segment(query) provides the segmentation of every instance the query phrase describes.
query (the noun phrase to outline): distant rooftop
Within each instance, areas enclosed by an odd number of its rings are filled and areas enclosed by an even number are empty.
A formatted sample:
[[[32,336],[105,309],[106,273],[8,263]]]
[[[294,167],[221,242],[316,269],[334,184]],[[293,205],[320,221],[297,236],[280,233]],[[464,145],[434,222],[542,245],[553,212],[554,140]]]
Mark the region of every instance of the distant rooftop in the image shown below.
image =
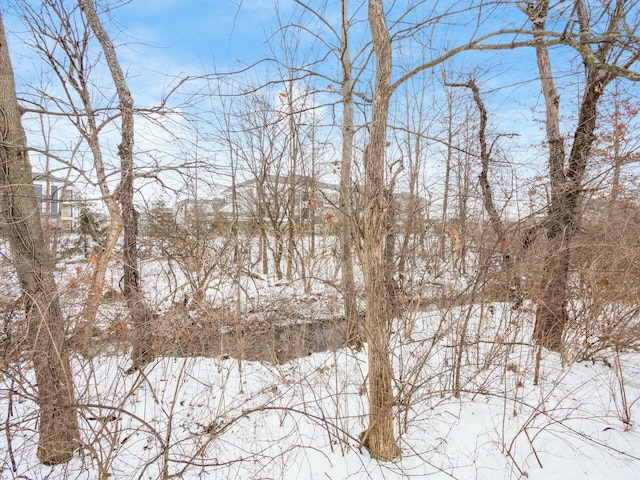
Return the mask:
[[[47,180],[55,182],[63,183],[67,182],[67,180],[63,178],[55,176],[50,173],[46,173],[34,171],[32,174],[33,180]]]

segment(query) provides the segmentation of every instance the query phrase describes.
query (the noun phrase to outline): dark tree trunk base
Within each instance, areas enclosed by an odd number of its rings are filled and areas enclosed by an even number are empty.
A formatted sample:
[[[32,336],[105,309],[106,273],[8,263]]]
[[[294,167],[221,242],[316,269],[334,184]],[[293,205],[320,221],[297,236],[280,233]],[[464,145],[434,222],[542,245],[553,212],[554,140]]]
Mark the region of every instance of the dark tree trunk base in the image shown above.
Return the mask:
[[[537,308],[536,313],[536,319],[533,338],[537,344],[549,350],[556,352],[560,352],[562,347],[562,340],[564,328],[567,318],[567,313],[564,306],[558,310],[558,314],[544,304],[540,303]]]

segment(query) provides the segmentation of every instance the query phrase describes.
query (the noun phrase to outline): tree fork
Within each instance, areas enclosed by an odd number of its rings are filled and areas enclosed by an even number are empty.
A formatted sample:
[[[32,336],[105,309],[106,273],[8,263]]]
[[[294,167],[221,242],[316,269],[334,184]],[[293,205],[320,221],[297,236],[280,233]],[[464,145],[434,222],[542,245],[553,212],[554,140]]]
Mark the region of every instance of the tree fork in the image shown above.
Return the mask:
[[[121,142],[117,149],[121,162],[120,203],[124,225],[123,254],[123,286],[124,294],[135,330],[135,337],[132,356],[132,366],[127,372],[132,372],[142,367],[151,361],[155,355],[152,346],[152,314],[146,303],[140,284],[137,243],[138,233],[138,215],[133,202],[133,156],[134,134],[133,100],[123,72],[118,61],[113,43],[101,23],[92,0],[80,0],[80,5],[102,48],[117,91],[122,120],[121,133]]]
[[[549,171],[551,187],[551,195],[547,223],[547,234],[549,246],[544,265],[545,281],[542,286],[540,298],[536,312],[536,321],[534,329],[534,339],[540,346],[559,352],[562,347],[562,337],[568,316],[567,307],[567,294],[571,252],[570,247],[577,225],[582,184],[595,136],[598,103],[607,85],[617,76],[628,70],[640,56],[638,52],[631,50],[622,67],[606,64],[616,43],[604,41],[593,42],[587,11],[581,0],[575,2],[579,28],[580,44],[571,44],[582,56],[586,71],[586,79],[579,110],[578,122],[574,135],[574,141],[565,166],[564,142],[559,129],[559,97],[556,92],[547,48],[544,43],[544,31],[549,4],[548,0],[538,0],[534,5],[533,1],[527,2],[525,10],[532,24],[543,94],[545,99],[547,136],[549,143]],[[624,22],[624,1],[618,0],[611,12],[606,28],[607,36],[613,36],[621,32]],[[615,52],[621,59],[621,52]]]

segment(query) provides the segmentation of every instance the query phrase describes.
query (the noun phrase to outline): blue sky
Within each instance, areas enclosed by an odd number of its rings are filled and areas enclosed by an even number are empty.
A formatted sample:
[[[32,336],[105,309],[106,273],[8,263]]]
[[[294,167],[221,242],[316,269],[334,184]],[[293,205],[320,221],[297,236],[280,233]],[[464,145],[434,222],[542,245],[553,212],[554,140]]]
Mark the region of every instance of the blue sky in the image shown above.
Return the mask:
[[[215,71],[227,71],[241,68],[267,55],[266,31],[271,28],[272,1],[251,0],[249,7],[225,0],[202,1],[166,0],[133,0],[100,17],[116,45],[118,58],[128,77],[128,83],[138,107],[150,107],[158,104],[177,79],[187,76],[197,76]],[[1,6],[19,92],[30,91],[27,85],[36,86],[54,95],[59,90],[58,83],[44,80],[40,72],[46,69],[29,46],[30,36],[11,5]],[[195,142],[191,133],[185,131],[185,127],[175,116],[163,119],[162,123],[173,131],[178,140],[171,138],[157,126],[140,118],[136,121],[137,133],[136,146],[141,151],[150,152],[147,156],[170,158],[178,156]],[[75,136],[72,127],[54,119],[50,131],[49,145],[57,145],[59,150],[73,149],[73,142],[67,139]],[[34,118],[26,114],[23,118],[31,144],[42,147],[42,141],[39,137],[40,123]],[[93,80],[104,84],[108,96],[113,94],[108,72],[104,66],[98,66],[99,73]],[[107,135],[105,151],[113,151],[118,138]],[[33,153],[30,158],[39,171],[43,168],[43,158]],[[107,155],[107,161],[117,165],[116,154]],[[186,88],[192,92],[196,86]],[[176,98],[174,105],[182,99]]]
[[[284,45],[293,46],[299,40],[300,56],[308,60],[325,55],[325,45],[311,47],[311,34],[305,34],[298,40],[291,29],[281,37],[274,36],[270,45],[266,40],[278,27],[279,22],[287,23],[294,13],[293,0],[254,0],[133,0],[101,17],[113,39],[122,65],[128,73],[129,83],[137,106],[143,107],[156,105],[179,78],[207,73],[238,70],[270,56]],[[475,70],[481,72],[480,84],[490,90],[511,82],[522,70],[522,57],[532,58],[532,51],[511,55],[512,60],[505,60],[507,55],[475,54],[455,60],[448,69],[452,71],[459,69],[468,74]],[[180,131],[180,125],[171,125],[182,145],[172,140],[162,144],[167,136],[155,126],[138,120],[139,136],[136,142],[139,149],[151,152],[148,156],[178,156],[196,142],[191,133]],[[519,130],[539,129],[539,125],[523,122],[521,108],[512,102],[512,88],[489,93],[485,101],[497,107],[489,110],[493,120],[511,125],[518,124]],[[10,40],[18,82],[32,81],[35,76],[33,54],[20,41],[23,29],[9,10],[5,20],[8,30],[18,32]],[[354,27],[352,38],[352,53],[357,67],[369,61],[367,55],[358,55],[358,50],[368,44],[365,8],[358,11],[359,24]],[[437,26],[447,33],[447,41],[453,45],[466,39],[471,31],[459,25]],[[399,69],[417,63],[424,52],[421,46],[396,56],[395,62]],[[334,47],[338,42],[328,28],[307,15],[310,32],[320,34],[323,40]],[[246,76],[258,84],[277,72],[278,66],[263,64]],[[336,76],[339,72],[336,55],[331,53],[324,64],[325,73]],[[329,7],[327,17],[334,28],[339,26],[338,12]],[[427,1],[414,13],[417,18],[427,14],[432,5]],[[331,82],[325,79],[311,79],[312,86],[322,89]],[[194,81],[187,89],[193,91],[203,84]],[[337,95],[325,95],[324,100],[337,101]],[[484,57],[473,66],[466,60]],[[402,11],[405,2],[398,2],[398,10]],[[490,67],[499,73],[485,74]],[[441,156],[437,155],[430,162],[440,161]],[[104,78],[108,85],[108,73],[105,69]],[[362,85],[359,89],[370,90],[370,86]],[[481,28],[493,28],[492,23]],[[404,103],[399,97],[397,105]],[[182,99],[176,98],[174,105]]]
[[[136,104],[141,107],[155,106],[179,78],[241,69],[273,54],[275,49],[281,55],[283,45],[296,46],[295,31],[272,36],[270,45],[266,39],[277,30],[279,23],[299,18],[299,10],[294,10],[294,0],[132,0],[101,17],[116,44],[119,58],[129,77],[129,82]],[[498,52],[473,52],[454,58],[447,66],[447,81],[465,80],[471,74],[476,74],[489,114],[489,126],[495,132],[520,134],[509,145],[523,167],[532,167],[527,174],[544,169],[545,151],[540,147],[543,136],[540,90],[533,48]],[[412,36],[403,42],[405,49],[395,52],[395,76],[419,62],[433,50],[441,50],[445,41],[451,47],[467,41],[472,34],[473,28],[462,15],[453,23],[440,22],[434,27],[438,33],[429,44],[420,44],[426,37]],[[23,27],[9,6],[2,7],[19,88],[38,78],[40,68],[34,55],[22,41],[27,37]],[[166,147],[175,157],[196,141],[184,124],[174,128],[184,145],[159,146],[153,135],[165,136],[156,126],[140,121],[139,148],[157,152]],[[318,34],[326,44],[335,46],[337,41],[324,26],[307,15],[304,19],[310,30],[299,39],[299,57],[309,61],[326,55],[326,45],[312,43],[312,34]],[[524,16],[514,7],[500,2],[489,19],[477,28],[481,31],[490,31],[501,26],[518,27],[524,24]],[[352,39],[356,67],[362,67],[369,57],[357,54],[358,49],[367,44],[366,7],[358,11],[359,24],[354,27]],[[274,78],[279,67],[273,64],[263,64],[241,77],[257,84]],[[564,93],[564,85],[575,83],[577,76],[556,77],[562,96],[562,105],[569,112],[577,97],[570,88]],[[563,74],[576,54],[556,48],[552,53],[553,67]],[[414,13],[413,20],[428,16],[431,8],[444,8],[452,2],[423,2]],[[321,67],[327,75],[339,74],[336,56],[330,53]],[[334,29],[339,25],[338,11],[330,6],[326,15]],[[317,78],[309,80],[312,88],[325,89],[331,81]],[[404,0],[395,3],[398,12],[417,2]],[[192,92],[205,86],[204,82],[192,82],[185,89]],[[439,93],[431,93],[436,103],[442,100],[443,87],[435,86]],[[394,108],[403,108],[404,101],[399,93],[394,99]],[[337,101],[337,95],[324,92],[322,101]],[[365,80],[359,87],[367,93],[371,87]],[[206,110],[211,104],[204,103],[194,107]],[[435,67],[436,77],[441,75],[442,67]],[[175,99],[176,106],[184,99],[184,95]],[[463,102],[466,95],[462,92],[457,102]],[[104,70],[104,81],[108,84],[108,72]],[[397,32],[403,25],[391,28]],[[365,68],[364,80],[370,74]],[[66,138],[59,131],[58,138]],[[352,9],[358,5],[352,0]]]
[[[278,27],[279,21],[288,21],[293,10],[293,0],[152,0],[131,0],[101,17],[116,44],[119,58],[129,77],[136,102],[140,105],[151,104],[158,101],[162,91],[176,77],[238,70],[273,54],[266,40]],[[505,54],[501,53],[480,54],[476,52],[454,60],[448,70],[459,69],[467,74],[480,71],[480,83],[487,82],[490,88],[512,83],[512,79],[535,68],[533,50]],[[30,70],[34,62],[32,53],[20,41],[24,29],[8,8],[4,19],[9,33],[18,32],[18,36],[11,35],[10,41],[18,82],[28,81]],[[441,35],[446,31],[445,41],[452,46],[467,40],[471,29],[456,25],[439,27]],[[360,23],[354,27],[352,56],[356,56],[358,49],[368,42],[366,27],[362,21],[367,13],[363,7],[359,12]],[[407,55],[408,49],[395,57],[394,62],[400,68],[418,63],[422,54],[419,46]],[[336,75],[339,71],[335,60],[330,54],[325,73]],[[432,2],[427,2],[415,12],[417,18],[428,13]],[[329,15],[330,22],[337,28],[338,20],[334,7]],[[310,45],[310,35],[306,35],[301,39],[302,50]],[[315,46],[311,57],[324,55],[325,49]],[[335,45],[336,39],[322,31],[323,40]],[[319,32],[321,24],[311,21],[311,32]],[[483,29],[490,29],[502,22],[485,22]],[[521,19],[505,23],[510,26],[520,25]],[[265,66],[255,70],[257,76],[267,70]],[[490,67],[500,73],[485,74]],[[362,60],[365,56],[355,58],[356,67]],[[327,80],[316,80],[323,87]],[[400,12],[405,2],[398,2]],[[282,43],[276,39],[272,44]],[[272,74],[276,67],[270,66]]]
[[[232,65],[238,58],[244,63],[250,63],[262,57],[265,51],[265,28],[272,19],[269,15],[269,8],[273,2],[254,0],[239,5],[235,2],[222,0],[136,0],[114,11],[115,22],[114,27],[121,25],[124,30],[122,37],[124,42],[127,34],[141,45],[132,45],[132,49],[141,53],[167,62],[167,68],[179,70],[211,68],[214,63],[222,65]]]
[[[116,45],[118,56],[132,83],[140,85],[139,92],[132,86],[138,100],[166,82],[165,76],[199,75],[205,72],[235,70],[254,62],[269,54],[265,40],[274,23],[273,1],[267,0],[134,0],[112,9],[109,15],[102,14],[101,18]],[[10,4],[5,7],[0,6],[4,19],[18,83],[29,81],[34,62],[32,53],[21,41],[27,37],[24,27]]]

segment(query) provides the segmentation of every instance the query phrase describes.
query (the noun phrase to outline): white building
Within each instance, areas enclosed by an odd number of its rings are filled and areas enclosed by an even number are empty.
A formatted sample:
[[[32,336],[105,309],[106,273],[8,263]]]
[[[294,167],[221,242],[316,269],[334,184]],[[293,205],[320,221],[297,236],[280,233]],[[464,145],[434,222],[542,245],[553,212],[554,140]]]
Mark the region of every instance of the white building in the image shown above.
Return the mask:
[[[269,175],[260,181],[254,178],[237,184],[235,188],[236,202],[236,214],[241,221],[255,220],[260,209],[264,218],[273,217],[285,217],[290,205],[292,186],[294,195],[293,202],[294,207],[293,216],[296,221],[308,221],[321,222],[323,216],[336,212],[339,200],[339,186],[319,181],[308,176],[298,175],[293,180],[287,176],[277,176]],[[232,188],[227,188],[224,192],[224,200],[219,212],[230,218],[233,211]]]
[[[33,182],[38,204],[39,213],[45,225],[69,229],[74,226],[76,217],[75,198],[75,191],[72,185],[67,181],[49,174],[33,172]]]

